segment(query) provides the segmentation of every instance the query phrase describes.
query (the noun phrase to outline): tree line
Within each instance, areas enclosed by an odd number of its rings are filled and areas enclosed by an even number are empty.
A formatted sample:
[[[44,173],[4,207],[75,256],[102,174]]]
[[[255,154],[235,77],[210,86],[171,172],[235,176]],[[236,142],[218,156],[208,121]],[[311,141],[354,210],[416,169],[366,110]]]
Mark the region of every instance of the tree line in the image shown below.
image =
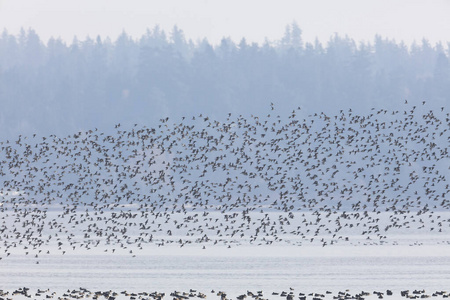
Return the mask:
[[[426,39],[411,45],[377,36],[370,42],[358,42],[347,36],[333,35],[326,44],[302,41],[302,31],[295,22],[286,26],[286,30],[281,40],[250,43],[243,39],[238,43],[226,37],[217,45],[210,44],[207,39],[197,41],[187,40],[181,29],[175,26],[168,34],[157,25],[136,40],[124,32],[114,41],[109,38],[75,38],[70,44],[54,37],[44,43],[33,29],[23,30],[16,36],[4,30],[0,37],[0,117],[1,139],[25,135],[68,134],[97,127],[109,128],[119,122],[128,125],[136,123],[153,126],[162,118],[169,117],[177,122],[186,117],[202,114],[219,120],[230,114],[267,114],[272,102],[279,114],[288,113],[299,106],[304,113],[344,109],[364,110],[372,107],[393,109],[407,101],[411,103],[426,101],[432,106],[441,107],[448,103],[450,96],[450,43],[431,45]]]

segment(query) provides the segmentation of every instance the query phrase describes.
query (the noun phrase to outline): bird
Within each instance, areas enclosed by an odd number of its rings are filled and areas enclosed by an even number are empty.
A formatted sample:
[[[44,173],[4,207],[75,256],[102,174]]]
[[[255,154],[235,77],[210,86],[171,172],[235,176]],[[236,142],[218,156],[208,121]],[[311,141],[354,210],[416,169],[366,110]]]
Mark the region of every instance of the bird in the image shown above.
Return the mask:
[[[66,136],[48,135],[30,139],[19,134],[15,140],[0,141],[1,205],[0,232],[5,259],[20,249],[22,255],[67,255],[71,252],[100,250],[105,255],[125,254],[134,257],[154,247],[176,245],[184,250],[190,247],[209,248],[223,246],[227,249],[245,245],[318,245],[331,248],[338,244],[362,245],[407,243],[395,238],[405,232],[431,233],[444,237],[448,232],[448,221],[441,212],[448,209],[449,179],[443,162],[448,161],[449,115],[445,108],[420,112],[414,107],[398,110],[374,108],[360,114],[351,109],[341,109],[338,113],[313,112],[307,116],[300,115],[295,108],[288,117],[266,113],[249,117],[229,113],[226,122],[200,113],[174,121],[166,117],[154,129],[134,123],[130,126],[117,124],[106,133],[97,128],[75,132]]]

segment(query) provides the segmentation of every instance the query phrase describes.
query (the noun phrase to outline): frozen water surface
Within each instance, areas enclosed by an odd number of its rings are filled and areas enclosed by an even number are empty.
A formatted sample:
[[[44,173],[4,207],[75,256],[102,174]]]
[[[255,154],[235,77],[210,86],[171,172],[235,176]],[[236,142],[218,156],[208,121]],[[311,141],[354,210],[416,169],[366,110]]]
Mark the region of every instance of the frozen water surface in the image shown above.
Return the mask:
[[[250,247],[242,246],[229,249],[224,247],[213,247],[207,249],[191,246],[182,249],[174,246],[168,246],[151,249],[152,254],[124,255],[103,254],[99,251],[77,251],[62,255],[46,255],[39,259],[39,264],[34,263],[35,259],[19,255],[12,255],[3,261],[0,271],[0,281],[4,290],[11,290],[25,286],[33,290],[49,288],[53,291],[63,293],[68,289],[86,288],[92,291],[100,291],[165,292],[167,298],[172,291],[188,291],[192,289],[205,293],[210,298],[220,298],[210,290],[227,292],[228,297],[234,297],[249,291],[263,291],[266,298],[273,299],[281,298],[272,292],[294,291],[296,295],[301,292],[305,293],[330,291],[334,294],[347,289],[351,293],[393,290],[395,294],[391,297],[400,297],[400,291],[422,289],[430,293],[448,289],[450,281],[450,246],[438,246],[373,246],[295,247],[259,246]]]

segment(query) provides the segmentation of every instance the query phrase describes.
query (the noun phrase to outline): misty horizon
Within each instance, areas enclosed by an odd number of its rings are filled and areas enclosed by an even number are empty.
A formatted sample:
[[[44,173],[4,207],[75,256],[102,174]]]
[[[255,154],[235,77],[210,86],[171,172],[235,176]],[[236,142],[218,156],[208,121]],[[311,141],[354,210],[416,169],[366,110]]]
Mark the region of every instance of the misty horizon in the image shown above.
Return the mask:
[[[168,33],[156,26],[139,39],[134,39],[124,32],[115,40],[97,38],[80,41],[67,45],[62,40],[51,39],[45,45],[34,30],[24,31],[17,37],[4,31],[0,36],[0,99],[3,106],[0,118],[4,138],[25,134],[68,134],[81,129],[110,128],[117,123],[154,126],[159,119],[169,117],[176,120],[201,113],[220,120],[229,113],[238,113],[246,115],[266,113],[272,102],[280,113],[286,115],[298,106],[309,112],[336,111],[345,107],[363,111],[373,107],[393,109],[405,101],[418,104],[427,101],[429,106],[439,109],[447,103],[450,84],[449,44],[432,46],[427,40],[409,47],[377,35],[373,43],[358,43],[348,37],[334,35],[325,46],[318,42],[313,44],[303,41],[303,30],[294,22],[286,26],[284,35],[276,41],[260,45],[242,40],[237,44],[229,39],[223,39],[220,45],[213,46],[205,39],[198,44],[187,40],[182,29],[177,27]]]
[[[235,0],[222,1],[195,0],[187,2],[180,0],[156,1],[134,0],[126,3],[119,0],[101,0],[95,1],[81,0],[76,2],[53,0],[2,0],[0,4],[0,31],[6,28],[10,34],[20,35],[20,28],[33,29],[46,41],[51,37],[60,38],[67,43],[71,43],[74,35],[82,39],[87,36],[116,39],[124,30],[133,38],[137,38],[145,34],[146,28],[152,28],[157,24],[168,33],[175,25],[183,29],[188,40],[196,42],[205,38],[213,45],[220,44],[221,38],[226,37],[237,43],[244,37],[250,43],[263,44],[265,40],[276,40],[284,34],[285,25],[296,21],[304,31],[304,41],[312,43],[317,39],[324,45],[335,32],[342,36],[347,36],[357,41],[370,42],[377,35],[410,45],[415,41],[419,43],[424,37],[432,44],[449,41],[450,23],[447,18],[450,13],[450,4],[444,0],[438,0],[430,2],[405,0],[392,1],[382,0],[343,0],[338,2],[327,0],[314,1],[284,0],[275,3],[269,0],[249,0],[244,2]]]
[[[192,38],[186,37],[183,28],[175,24],[171,29],[166,30],[157,24],[151,27],[146,27],[143,33],[139,35],[131,35],[125,28],[119,33],[115,35],[88,34],[83,37],[76,35],[65,39],[56,34],[51,34],[48,38],[44,40],[39,32],[32,27],[21,27],[17,33],[11,33],[7,28],[3,28],[1,35],[13,36],[19,38],[30,32],[35,33],[40,38],[40,42],[45,46],[56,40],[66,46],[72,46],[80,43],[99,40],[105,43],[114,44],[124,35],[134,42],[138,42],[147,35],[151,34],[152,31],[159,30],[169,43],[173,42],[172,36],[175,31],[181,32],[187,43],[198,46],[205,42],[214,47],[219,47],[224,41],[236,44],[237,45],[244,41],[249,44],[256,45],[260,47],[265,45],[272,46],[277,46],[281,44],[286,35],[287,30],[294,25],[299,28],[303,37],[305,33],[297,21],[292,22],[286,23],[279,35],[271,39],[267,37],[262,41],[253,41],[244,36],[238,40],[234,39],[229,36],[225,35],[215,42],[211,42],[207,36]],[[434,48],[446,49],[447,55],[450,55],[450,40],[443,39],[432,42],[425,36],[419,39],[415,39],[409,42],[402,39],[391,38],[382,34],[376,33],[370,38],[357,39],[346,33],[335,32],[322,40],[317,37],[310,41],[303,40],[305,46],[326,45],[331,42],[335,37],[344,38],[353,42],[356,48],[372,44],[378,39],[385,40],[404,47],[410,51],[414,48],[426,43],[430,45]]]

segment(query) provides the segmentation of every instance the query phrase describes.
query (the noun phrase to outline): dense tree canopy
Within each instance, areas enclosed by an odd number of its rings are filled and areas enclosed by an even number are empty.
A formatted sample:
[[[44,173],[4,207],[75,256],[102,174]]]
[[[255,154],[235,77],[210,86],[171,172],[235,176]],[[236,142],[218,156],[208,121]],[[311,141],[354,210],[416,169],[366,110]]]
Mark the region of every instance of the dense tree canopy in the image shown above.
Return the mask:
[[[410,46],[378,36],[370,43],[359,43],[348,37],[332,36],[327,44],[303,42],[301,29],[295,23],[287,26],[285,34],[279,41],[267,41],[262,44],[249,43],[243,38],[238,44],[225,37],[219,45],[212,45],[206,40],[195,42],[186,40],[181,29],[176,27],[168,34],[156,26],[136,41],[124,32],[116,40],[87,37],[83,42],[76,38],[69,45],[59,39],[52,38],[45,44],[32,29],[15,36],[5,31],[0,35],[0,123],[3,139],[23,134],[67,134],[76,130],[98,127],[109,128],[120,121],[123,125],[138,123],[152,126],[166,116],[177,119],[204,113],[219,120],[231,112],[246,115],[267,113],[272,102],[280,114],[285,114],[298,107],[307,112],[352,108],[357,110],[374,107],[392,109],[406,100],[412,103],[425,101],[438,109],[450,99],[450,86],[449,44],[432,46],[426,39]]]

